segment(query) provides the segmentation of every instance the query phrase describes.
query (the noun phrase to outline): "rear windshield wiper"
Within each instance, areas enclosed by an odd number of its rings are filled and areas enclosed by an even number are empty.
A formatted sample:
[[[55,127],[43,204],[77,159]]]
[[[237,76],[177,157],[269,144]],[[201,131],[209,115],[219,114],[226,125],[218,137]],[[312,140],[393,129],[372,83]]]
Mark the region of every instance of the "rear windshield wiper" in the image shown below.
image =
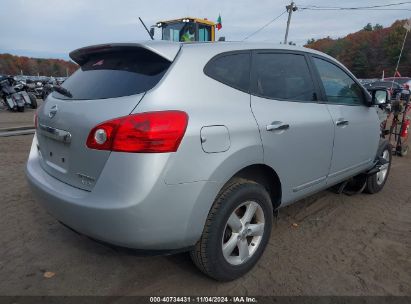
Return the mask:
[[[67,97],[71,98],[73,97],[70,91],[63,87],[56,85],[55,85],[51,88],[55,91]]]

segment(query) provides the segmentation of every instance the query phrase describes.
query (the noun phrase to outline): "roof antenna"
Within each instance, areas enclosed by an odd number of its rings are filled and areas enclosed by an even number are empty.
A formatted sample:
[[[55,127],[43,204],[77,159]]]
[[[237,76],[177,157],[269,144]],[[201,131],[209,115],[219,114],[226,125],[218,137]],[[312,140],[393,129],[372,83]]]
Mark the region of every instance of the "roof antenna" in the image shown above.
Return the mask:
[[[142,19],[139,17],[139,19],[142,24],[149,35],[152,41],[153,39],[154,41],[153,33],[149,31]]]

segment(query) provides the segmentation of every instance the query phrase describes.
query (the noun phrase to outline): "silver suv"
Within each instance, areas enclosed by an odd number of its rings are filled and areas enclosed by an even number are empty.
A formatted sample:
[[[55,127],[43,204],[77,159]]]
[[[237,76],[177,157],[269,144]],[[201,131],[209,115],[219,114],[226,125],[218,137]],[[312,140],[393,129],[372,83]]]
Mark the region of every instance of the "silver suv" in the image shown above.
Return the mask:
[[[370,96],[347,69],[329,56],[312,50],[264,43],[195,43],[189,44],[155,41],[132,44],[111,44],[86,47],[74,51],[69,55],[81,67],[48,97],[36,115],[36,131],[26,169],[28,180],[40,203],[62,223],[92,238],[124,247],[166,251],[190,251],[193,261],[204,273],[217,280],[232,280],[246,273],[255,265],[266,247],[272,229],[273,211],[314,193],[338,184],[357,184],[371,194],[382,189],[389,173],[391,159],[390,146],[380,140],[379,120],[374,106],[387,98],[385,91],[376,91]]]

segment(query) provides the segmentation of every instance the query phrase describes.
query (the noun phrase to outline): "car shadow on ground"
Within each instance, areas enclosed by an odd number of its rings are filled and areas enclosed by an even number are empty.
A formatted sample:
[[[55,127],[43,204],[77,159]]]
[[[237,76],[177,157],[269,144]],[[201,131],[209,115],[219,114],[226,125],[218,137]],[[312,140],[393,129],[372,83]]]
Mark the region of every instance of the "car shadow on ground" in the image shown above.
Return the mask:
[[[189,254],[186,249],[172,251],[140,250],[113,245],[102,241],[91,238],[80,233],[61,223],[59,225],[62,229],[69,233],[69,236],[64,232],[64,238],[78,248],[85,251],[89,251],[91,254],[101,256],[120,257],[137,258],[141,263],[145,263],[146,259],[156,258],[163,259],[168,263],[178,267],[182,272],[201,277],[201,272],[196,268],[192,262]],[[301,222],[308,216],[306,211],[308,207],[315,205],[318,201],[325,201],[321,199],[334,195],[338,196],[332,188],[313,195],[307,198],[300,200],[293,204],[280,209],[278,213],[274,212],[274,218],[273,229],[277,229],[280,226],[287,226],[295,221]],[[313,212],[309,212],[309,216],[313,216]],[[314,210],[321,210],[321,205],[319,207]],[[56,229],[61,231],[61,229]],[[77,237],[72,236],[77,235]]]

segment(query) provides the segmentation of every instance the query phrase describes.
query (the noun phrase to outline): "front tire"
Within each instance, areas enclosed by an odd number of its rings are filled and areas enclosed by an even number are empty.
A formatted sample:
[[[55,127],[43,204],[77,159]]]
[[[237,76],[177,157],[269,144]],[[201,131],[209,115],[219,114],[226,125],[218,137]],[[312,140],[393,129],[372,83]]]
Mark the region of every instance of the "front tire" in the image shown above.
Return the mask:
[[[378,156],[383,158],[389,162],[381,166],[380,171],[368,177],[366,185],[365,192],[372,194],[376,193],[382,190],[388,178],[390,170],[392,159],[392,147],[386,140],[380,147],[378,152]]]
[[[273,218],[273,211],[270,197],[266,189],[261,185],[249,180],[240,179],[233,182],[218,195],[209,213],[201,238],[190,253],[192,260],[201,271],[215,280],[226,281],[237,279],[252,269],[262,255],[270,237]]]

